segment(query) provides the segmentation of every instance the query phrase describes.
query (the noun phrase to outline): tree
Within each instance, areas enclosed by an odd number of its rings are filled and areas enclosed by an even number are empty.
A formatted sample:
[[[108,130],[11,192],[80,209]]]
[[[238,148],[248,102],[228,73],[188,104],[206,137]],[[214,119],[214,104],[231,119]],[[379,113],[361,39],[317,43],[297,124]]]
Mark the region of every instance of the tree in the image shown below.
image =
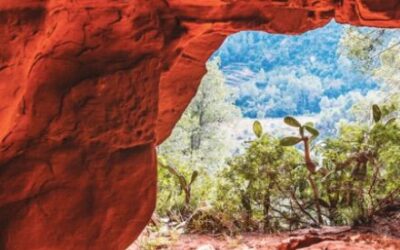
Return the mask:
[[[241,116],[240,111],[234,104],[234,94],[231,88],[225,84],[223,73],[219,69],[220,58],[215,58],[207,63],[207,73],[202,80],[197,93],[177,124],[172,134],[158,149],[159,155],[162,155],[167,161],[177,165],[185,165],[193,169],[205,168],[211,171],[215,171],[224,164],[226,158],[230,156],[234,145],[228,140],[229,136],[228,132],[221,129],[222,125],[233,121]]]
[[[159,166],[157,211],[160,216],[168,216],[174,220],[186,219],[201,202],[211,198],[212,194],[210,190],[212,174],[225,164],[225,159],[231,156],[233,148],[237,146],[228,140],[229,136],[228,131],[222,129],[225,123],[230,123],[241,116],[238,108],[233,104],[234,94],[230,87],[225,84],[223,75],[219,68],[219,59],[215,58],[207,63],[207,73],[202,80],[197,93],[177,124],[171,135],[158,149]]]
[[[301,185],[306,177],[306,172],[301,168],[297,168],[297,165],[301,164],[301,154],[295,149],[281,146],[279,140],[268,134],[263,132],[260,123],[254,123],[254,131],[257,138],[250,142],[245,152],[232,158],[221,172],[219,180],[218,196],[217,198],[216,207],[231,216],[231,220],[235,222],[243,231],[260,229],[266,232],[275,231],[287,227],[290,229],[298,223],[296,216],[298,215],[288,213],[288,202],[293,194],[297,192],[296,188]]]
[[[400,131],[397,120],[392,117],[392,107],[372,105],[370,122],[343,124],[338,135],[315,143],[309,143],[320,134],[311,123],[300,124],[294,117],[285,117],[284,122],[298,130],[298,136],[285,137],[280,140],[264,132],[260,122],[254,122],[253,129],[257,138],[250,142],[245,152],[232,158],[223,170],[221,175],[216,208],[229,214],[232,220],[243,230],[263,229],[269,231],[293,229],[306,226],[356,224],[370,222],[374,215],[386,206],[392,204],[400,198],[400,171],[398,167],[400,160]],[[299,146],[293,147],[297,144],[301,144],[303,151]]]
[[[363,123],[343,124],[337,138],[328,138],[317,150],[322,156],[323,161],[323,166],[328,174],[325,176],[321,186],[323,191],[322,196],[328,208],[331,220],[337,223],[347,223],[343,220],[350,220],[355,223],[362,222],[369,222],[374,214],[387,204],[399,198],[400,188],[398,180],[400,176],[397,165],[392,164],[400,162],[399,154],[393,152],[399,149],[400,143],[400,131],[397,120],[392,116],[391,108],[386,106],[372,105],[371,121],[367,123]],[[345,218],[348,211],[351,211],[351,218]]]
[[[386,90],[386,93],[390,96],[390,92],[398,91],[400,87],[399,73],[400,59],[398,56],[400,52],[400,40],[399,36],[400,32],[396,30],[372,29],[359,29],[348,27],[341,39],[339,49],[339,53],[348,59],[353,67],[364,74],[368,75],[377,81],[380,85],[382,90]]]

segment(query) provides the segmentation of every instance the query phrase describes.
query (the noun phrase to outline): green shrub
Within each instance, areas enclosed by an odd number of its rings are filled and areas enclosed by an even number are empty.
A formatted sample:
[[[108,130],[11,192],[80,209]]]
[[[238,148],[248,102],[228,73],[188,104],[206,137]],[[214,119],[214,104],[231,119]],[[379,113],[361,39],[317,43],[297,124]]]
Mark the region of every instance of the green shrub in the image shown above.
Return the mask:
[[[292,117],[285,117],[284,122],[298,131],[298,135],[278,139],[264,132],[260,122],[255,122],[253,128],[256,138],[248,143],[245,152],[228,160],[226,166],[215,175],[205,171],[194,171],[187,165],[166,166],[165,160],[160,159],[159,178],[159,195],[157,213],[161,216],[185,225],[187,231],[219,233],[223,232],[231,234],[244,231],[258,231],[271,232],[323,225],[351,225],[370,222],[374,214],[385,206],[400,198],[400,128],[396,120],[392,118],[393,109],[373,105],[371,113],[371,121],[367,124],[348,123],[343,124],[337,137],[316,141],[319,133],[311,123],[302,124]]]

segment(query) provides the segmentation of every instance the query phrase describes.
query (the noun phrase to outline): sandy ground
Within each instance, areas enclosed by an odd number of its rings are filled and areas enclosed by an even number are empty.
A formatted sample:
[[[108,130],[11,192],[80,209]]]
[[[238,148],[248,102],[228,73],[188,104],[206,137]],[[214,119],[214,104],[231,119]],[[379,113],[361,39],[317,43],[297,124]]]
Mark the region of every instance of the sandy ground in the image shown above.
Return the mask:
[[[126,250],[150,250],[156,249],[179,250],[283,250],[301,249],[316,250],[376,250],[381,249],[396,250],[400,250],[400,205],[387,211],[376,217],[373,224],[355,228],[345,227],[325,227],[318,229],[306,229],[277,234],[246,233],[234,236],[218,235],[180,234],[166,238],[157,238],[157,244],[145,244],[146,237],[140,239]]]

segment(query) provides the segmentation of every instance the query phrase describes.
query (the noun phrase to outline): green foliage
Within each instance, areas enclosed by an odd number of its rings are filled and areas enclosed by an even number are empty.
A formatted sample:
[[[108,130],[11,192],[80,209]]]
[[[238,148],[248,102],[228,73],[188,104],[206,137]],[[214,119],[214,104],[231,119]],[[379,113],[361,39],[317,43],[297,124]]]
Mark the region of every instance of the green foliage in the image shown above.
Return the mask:
[[[212,191],[212,187],[210,174],[205,169],[199,170],[192,170],[189,166],[183,165],[170,165],[163,156],[159,156],[158,173],[158,195],[156,212],[161,217],[167,217],[173,221],[180,222],[190,217],[191,213],[203,204],[205,201],[214,199]]]
[[[223,76],[218,67],[218,58],[207,65],[208,73],[203,80],[196,97],[185,112],[170,138],[159,149],[159,173],[157,215],[165,219],[172,225],[181,225],[188,231],[203,233],[232,233],[244,231],[262,231],[269,232],[294,229],[319,225],[344,225],[365,223],[370,221],[374,214],[388,204],[400,199],[400,130],[398,118],[400,107],[400,94],[385,99],[385,103],[372,104],[368,102],[355,104],[352,109],[358,119],[354,122],[342,123],[338,135],[330,138],[320,138],[320,133],[312,123],[301,123],[292,116],[285,117],[283,122],[297,131],[297,135],[277,138],[265,132],[259,120],[253,123],[254,140],[247,143],[244,152],[237,154],[226,161],[226,157],[232,148],[231,142],[226,140],[227,134],[218,129],[221,123],[234,121],[239,112],[232,102],[232,94],[224,88]],[[370,60],[372,54],[376,53],[381,38],[379,33],[367,35],[351,31],[342,41],[342,49],[347,50],[347,56],[360,61],[359,70],[381,78],[392,87],[396,80],[394,70],[400,63],[400,59],[392,54],[400,48],[384,50],[380,56],[381,64],[376,64]]]
[[[228,163],[228,165],[219,176],[218,201],[216,204],[216,210],[223,211],[231,216],[231,221],[234,221],[239,230],[261,230],[270,231],[277,230],[276,226],[280,219],[279,211],[284,203],[286,203],[281,194],[289,194],[293,183],[302,183],[304,178],[305,173],[301,168],[297,168],[301,161],[300,153],[295,149],[281,146],[279,140],[265,133],[262,137],[252,141],[244,154],[232,158]]]
[[[288,116],[284,118],[284,122],[288,125],[294,127],[300,128],[301,126],[300,122],[298,122],[295,118]]]
[[[202,80],[196,95],[173,130],[172,134],[158,149],[158,154],[167,160],[170,165],[184,165],[194,170],[205,168],[209,171],[215,171],[224,165],[226,158],[230,156],[232,149],[235,145],[228,140],[229,135],[226,131],[221,129],[221,125],[232,122],[241,117],[239,108],[234,105],[234,94],[225,84],[224,78],[223,74],[219,68],[219,59],[216,58],[207,63],[207,73]]]
[[[259,121],[255,121],[253,125],[253,131],[255,135],[259,138],[261,137],[263,133],[263,129],[261,123]]]
[[[225,85],[223,75],[219,68],[219,59],[217,58],[207,63],[208,72],[202,80],[196,96],[185,111],[170,137],[158,148],[159,163],[158,174],[158,195],[156,212],[159,217],[168,218],[169,223],[188,223],[192,215],[201,207],[205,206],[207,200],[215,200],[214,186],[212,182],[213,173],[223,166],[226,158],[230,155],[233,144],[228,141],[226,131],[221,131],[220,126],[225,123],[229,123],[240,117],[240,111],[233,103],[233,95]]]
[[[312,175],[316,172],[316,166],[314,162],[313,162],[311,158],[310,145],[310,141],[314,139],[319,136],[319,131],[313,127],[313,123],[306,123],[305,125],[301,125],[298,121],[291,117],[285,117],[284,122],[290,126],[299,128],[299,137],[286,137],[281,140],[281,145],[286,146],[293,146],[299,143],[299,142],[303,142],[304,148],[304,162],[306,167],[309,172],[307,178],[313,193],[314,198],[313,202],[315,206],[319,224],[323,223],[321,208],[321,200],[318,188]],[[311,134],[311,137],[307,136],[304,131],[306,131]]]
[[[189,186],[193,184],[193,182],[197,179],[198,175],[198,171],[194,171],[192,174],[189,184]]]
[[[160,198],[157,212],[162,216],[167,216],[173,220],[185,220],[186,229],[195,232],[232,233],[244,231],[261,231],[270,232],[288,230],[322,224],[333,225],[356,224],[369,222],[375,213],[389,203],[400,198],[400,169],[397,165],[400,161],[400,129],[397,120],[391,117],[396,110],[374,104],[371,109],[373,123],[351,123],[343,124],[337,137],[326,139],[311,147],[310,140],[320,135],[312,123],[301,124],[291,119],[285,119],[285,123],[298,129],[299,136],[279,139],[263,132],[262,124],[256,121],[253,126],[256,139],[249,142],[245,152],[230,159],[224,167],[213,176],[205,172],[192,171],[189,167],[176,167],[179,177],[160,167]],[[190,201],[185,200],[184,189],[190,186]],[[294,146],[301,142],[304,147],[303,152]],[[313,160],[312,156],[320,158],[318,166]]]
[[[320,184],[323,198],[329,201],[329,208],[330,218],[336,223],[348,223],[350,217],[353,223],[357,223],[368,222],[373,214],[377,211],[382,208],[383,204],[388,201],[399,195],[400,185],[397,180],[400,176],[396,166],[391,164],[395,162],[400,163],[399,154],[390,154],[399,148],[400,144],[400,130],[396,121],[394,120],[387,124],[377,123],[369,126],[360,124],[351,124],[343,125],[338,138],[327,139],[324,144],[318,149],[324,160],[324,167],[330,172],[329,176],[325,176],[322,183]],[[374,105],[371,112],[375,112],[372,119],[376,122],[386,119],[385,115],[380,114],[379,110],[383,110],[378,105]],[[348,216],[349,212],[353,216]]]
[[[382,116],[382,113],[380,107],[378,105],[374,104],[372,107],[373,118],[376,123],[380,121]]]
[[[302,138],[298,137],[286,137],[282,139],[281,138],[280,145],[285,146],[293,146],[297,144],[302,141]]]
[[[308,125],[304,125],[304,127],[312,136],[312,138],[315,138],[319,136],[319,131],[312,126]]]
[[[190,203],[191,195],[191,187],[194,182],[197,178],[199,173],[197,172],[199,171],[193,171],[191,175],[190,179],[187,179],[184,174],[180,173],[177,169],[167,164],[163,163],[160,158],[159,164],[158,162],[159,167],[161,167],[167,169],[173,176],[177,178],[181,191],[184,191],[185,197],[185,206],[188,207]]]
[[[298,135],[281,138],[277,138],[265,132],[259,120],[253,123],[255,139],[249,142],[244,152],[233,157],[225,163],[225,157],[232,147],[231,143],[225,140],[227,135],[217,127],[224,122],[233,122],[237,110],[229,100],[230,94],[223,89],[223,81],[217,67],[218,61],[208,65],[210,78],[206,77],[199,90],[199,96],[194,99],[178,124],[170,139],[159,148],[159,189],[157,207],[157,214],[163,218],[167,216],[169,223],[184,224],[186,230],[197,232],[225,232],[230,233],[259,230],[268,232],[286,230],[324,224],[335,225],[364,223],[370,221],[373,215],[385,205],[399,198],[400,188],[400,169],[398,165],[400,161],[400,128],[396,118],[400,104],[400,98],[392,97],[390,103],[373,105],[369,112],[365,111],[366,103],[353,108],[364,117],[357,123],[343,123],[337,137],[316,141],[320,133],[311,122],[302,124],[293,117],[284,117],[284,123],[297,131]]]
[[[378,29],[370,31],[348,27],[340,42],[339,53],[351,61],[352,67],[375,80],[383,87],[385,87],[385,95],[391,96],[398,92],[400,85],[398,74],[398,70],[400,65],[400,60],[399,56],[400,50],[400,40],[397,34],[393,33],[393,31]]]

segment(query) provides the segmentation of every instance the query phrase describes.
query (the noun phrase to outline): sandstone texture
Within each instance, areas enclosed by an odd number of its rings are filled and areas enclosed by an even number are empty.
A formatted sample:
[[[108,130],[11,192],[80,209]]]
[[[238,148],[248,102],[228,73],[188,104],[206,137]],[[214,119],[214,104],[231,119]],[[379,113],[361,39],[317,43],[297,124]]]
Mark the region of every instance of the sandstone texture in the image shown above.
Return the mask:
[[[391,28],[400,27],[400,2],[395,0],[90,0],[0,0],[0,249],[124,249],[134,241],[149,219],[154,208],[156,193],[156,159],[155,146],[167,138],[175,124],[193,96],[205,71],[205,62],[229,34],[243,30],[260,30],[274,33],[297,34],[323,26],[333,19],[340,23]]]

